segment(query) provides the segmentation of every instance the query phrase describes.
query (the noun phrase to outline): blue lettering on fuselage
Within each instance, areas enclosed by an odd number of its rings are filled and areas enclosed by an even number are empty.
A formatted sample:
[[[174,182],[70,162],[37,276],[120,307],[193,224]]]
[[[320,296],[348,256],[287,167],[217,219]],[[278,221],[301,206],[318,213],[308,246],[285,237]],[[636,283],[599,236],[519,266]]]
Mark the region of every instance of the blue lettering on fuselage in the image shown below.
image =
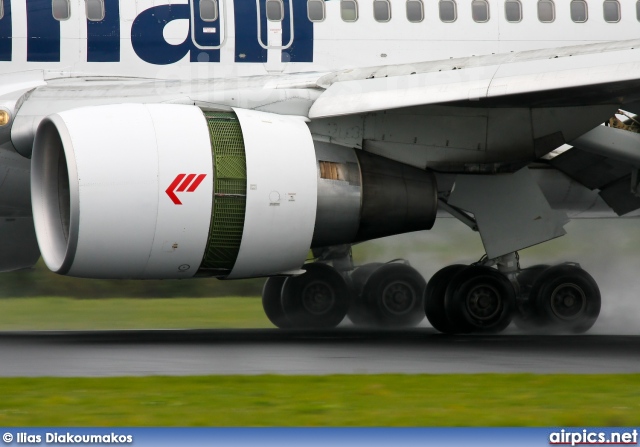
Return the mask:
[[[236,35],[235,44],[235,62],[244,63],[265,63],[267,60],[267,50],[261,47],[258,40],[258,28],[256,2],[252,0],[234,0],[235,22]],[[262,39],[266,43],[267,35],[266,18],[261,21]],[[265,0],[261,0],[261,8],[264,8]]]
[[[178,4],[170,4],[150,8],[139,14],[133,22],[131,34],[131,41],[135,52],[141,59],[149,63],[159,65],[166,65],[175,63],[181,60],[189,53],[191,62],[220,62],[220,50],[200,50],[193,43],[191,37],[190,5]],[[189,20],[190,25],[188,35],[185,41],[178,45],[172,45],[165,40],[163,33],[164,28],[169,22],[181,19]],[[219,19],[215,22],[209,22],[211,27],[219,27]],[[215,34],[219,40],[219,32]]]
[[[105,0],[104,4],[105,10],[105,14],[103,20],[99,21],[92,21],[87,19],[87,62],[120,62],[120,19],[119,0]]]
[[[256,2],[249,0],[234,0],[236,40],[235,62],[254,62],[267,63],[267,51],[260,45],[259,41],[266,44],[268,40],[268,23],[266,17],[266,0],[260,0],[260,14],[258,14]],[[293,0],[294,30],[294,40],[290,47],[282,50],[281,58],[282,62],[313,62],[313,23],[307,18],[307,11],[306,0]],[[291,39],[291,16],[288,6],[289,1],[285,0],[284,17],[282,23],[282,42],[285,46]],[[260,25],[261,35],[258,39],[258,24],[256,19],[260,16]]]
[[[197,3],[192,19],[191,4],[166,4],[149,8],[139,13],[132,23],[130,40],[134,51],[140,59],[150,64],[165,65],[176,63],[188,56],[191,62],[220,62],[220,46],[224,43],[223,27],[228,25],[220,22],[226,18],[221,13],[215,22],[205,22],[200,18]],[[266,63],[268,52],[259,44],[267,42],[266,0],[259,0],[259,6],[252,0],[226,0],[233,2],[235,13],[233,18],[235,26],[235,63]],[[53,17],[51,0],[25,0],[27,16],[27,62],[61,62],[61,22]],[[121,31],[120,0],[105,0],[105,15],[102,21],[86,20],[87,32],[87,62],[119,62],[121,58]],[[285,13],[282,25],[282,39],[285,46],[290,40],[292,18],[294,27],[294,39],[290,46],[282,50],[282,62],[313,62],[313,24],[307,17],[306,0],[293,0],[293,18],[286,1]],[[0,61],[12,61],[12,28],[11,0],[4,0],[4,14],[0,21]],[[177,45],[167,42],[164,36],[164,27],[174,20],[188,20],[189,32],[185,40]],[[260,23],[261,36],[258,36],[258,19]]]
[[[294,39],[292,44],[289,48],[282,51],[282,62],[313,62],[313,44],[314,32],[313,23],[308,19],[306,2],[298,2],[297,8],[295,0],[293,9]],[[283,40],[285,44],[290,41],[290,15],[287,10],[282,24]]]
[[[0,61],[12,61],[12,27],[11,4],[11,0],[4,0],[4,14],[0,22]]]
[[[53,17],[51,0],[26,0],[27,14],[27,61],[32,62],[59,62],[61,49],[60,22]]]

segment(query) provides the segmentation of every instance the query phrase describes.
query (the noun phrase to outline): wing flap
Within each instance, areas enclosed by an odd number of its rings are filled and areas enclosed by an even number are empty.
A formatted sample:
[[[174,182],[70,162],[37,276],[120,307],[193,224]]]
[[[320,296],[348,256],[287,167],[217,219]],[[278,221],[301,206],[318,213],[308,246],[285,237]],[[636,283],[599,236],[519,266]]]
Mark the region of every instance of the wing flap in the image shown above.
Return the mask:
[[[444,66],[435,63],[419,66],[407,74],[411,67],[361,69],[354,73],[332,75],[318,81],[328,87],[326,91],[316,100],[309,112],[310,119],[371,112],[415,106],[466,101],[478,101],[534,94],[538,101],[547,94],[557,98],[557,92],[566,90],[570,97],[592,102],[600,95],[609,98],[613,88],[617,89],[619,100],[627,100],[620,94],[640,95],[640,40],[620,42],[616,45],[609,44],[568,47],[555,56],[547,50],[538,52],[536,57],[528,52],[516,55],[469,58],[457,64],[453,61]],[[596,86],[605,86],[601,91]],[[582,89],[579,95],[575,89]]]

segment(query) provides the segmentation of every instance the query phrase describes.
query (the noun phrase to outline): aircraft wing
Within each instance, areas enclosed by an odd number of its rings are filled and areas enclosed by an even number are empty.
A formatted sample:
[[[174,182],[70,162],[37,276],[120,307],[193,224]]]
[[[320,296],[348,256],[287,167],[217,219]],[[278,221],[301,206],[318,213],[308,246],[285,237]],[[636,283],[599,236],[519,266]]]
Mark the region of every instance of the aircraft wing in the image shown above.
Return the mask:
[[[362,113],[424,105],[476,101],[498,106],[518,105],[539,106],[571,106],[586,104],[611,103],[612,98],[619,104],[637,101],[640,94],[640,39],[473,57],[407,65],[385,66],[346,70],[324,76],[318,80],[318,85],[326,89],[309,110],[310,119]]]

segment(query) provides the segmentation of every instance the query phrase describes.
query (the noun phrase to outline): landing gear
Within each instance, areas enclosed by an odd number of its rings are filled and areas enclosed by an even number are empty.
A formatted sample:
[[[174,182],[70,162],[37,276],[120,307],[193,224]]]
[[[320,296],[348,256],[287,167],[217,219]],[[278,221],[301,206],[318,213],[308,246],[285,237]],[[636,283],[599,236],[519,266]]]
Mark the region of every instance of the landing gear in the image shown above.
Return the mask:
[[[425,293],[425,313],[428,320],[434,328],[443,333],[453,333],[457,332],[456,327],[450,321],[446,313],[445,306],[445,297],[447,289],[453,277],[466,268],[466,265],[452,265],[444,268],[437,272],[430,280],[427,285]]]
[[[356,268],[351,275],[351,279],[353,299],[347,315],[353,324],[360,326],[375,326],[376,322],[372,314],[368,311],[366,303],[362,293],[365,285],[373,273],[379,268],[385,264],[382,263],[370,263]]]
[[[269,278],[265,284],[262,298],[264,311],[271,322],[279,328],[332,328],[338,325],[345,317],[350,303],[350,290],[345,280],[335,269],[328,265],[319,263],[302,266],[306,273],[300,276],[286,278],[282,277]]]
[[[425,312],[433,327],[444,333],[501,332],[510,324],[515,303],[515,292],[513,286],[505,276],[496,270],[485,266],[474,265],[467,267],[459,265],[454,265],[441,270],[429,281],[425,298]]]
[[[453,277],[447,289],[445,297],[445,309],[449,320],[459,332],[490,332],[494,333],[501,332],[510,324],[515,303],[515,292],[512,285],[506,277],[496,270],[486,266],[470,266],[457,274]]]
[[[423,298],[426,282],[416,270],[408,265],[396,263],[388,263],[373,270],[362,287],[362,291],[355,302],[358,310],[353,310],[363,316],[365,321],[383,327],[411,327],[416,325],[424,318],[423,305]]]
[[[436,330],[445,333],[496,333],[506,329],[513,319],[519,328],[528,331],[551,333],[584,333],[595,323],[600,311],[601,298],[598,286],[591,276],[576,264],[563,264],[555,266],[539,265],[525,269],[518,268],[516,255],[516,268],[502,272],[484,265],[474,265],[467,267],[458,264],[446,267],[435,274],[428,283],[425,295],[425,312],[429,321]]]
[[[285,277],[271,277],[265,282],[262,293],[262,302],[265,313],[268,318],[276,327],[284,329],[292,327],[292,324],[287,317],[284,312],[281,301],[282,289],[286,279]]]
[[[446,267],[436,273],[427,284],[419,273],[407,264],[394,262],[369,264],[355,268],[336,270],[347,264],[318,262],[302,266],[306,273],[295,277],[270,277],[264,285],[262,301],[265,312],[270,321],[279,328],[334,328],[347,316],[357,326],[399,328],[416,326],[426,316],[434,329],[447,334],[478,333],[499,333],[508,327],[512,320],[523,330],[548,333],[584,333],[595,323],[600,311],[601,299],[599,289],[593,278],[576,264],[563,264],[555,266],[540,265],[520,270],[518,257],[515,253],[493,260],[484,259],[470,266],[454,265]]]
[[[562,264],[545,270],[538,278],[533,285],[529,299],[533,305],[533,320],[538,327],[553,332],[583,333],[592,327],[599,315],[601,304],[601,297],[598,286],[592,277],[578,266],[573,264]]]
[[[282,307],[285,314],[295,328],[334,328],[345,318],[350,302],[350,293],[348,285],[342,276],[333,268],[325,264],[305,264],[302,268],[308,272],[303,275],[289,278],[285,281],[282,290]]]
[[[535,331],[541,325],[536,318],[535,311],[535,303],[530,299],[533,286],[536,281],[544,271],[551,267],[549,265],[537,265],[521,270],[517,275],[518,291],[516,310],[513,321],[518,328],[527,331]]]
[[[372,263],[361,266],[350,272],[343,268],[342,274],[338,269],[348,264],[334,263],[335,268],[322,261],[304,265],[305,274],[294,277],[273,277],[268,279],[264,285],[262,299],[264,311],[271,322],[278,328],[334,328],[347,316],[357,326],[393,328],[416,326],[424,317],[424,308],[423,299],[426,283],[422,276],[413,268],[404,263]]]

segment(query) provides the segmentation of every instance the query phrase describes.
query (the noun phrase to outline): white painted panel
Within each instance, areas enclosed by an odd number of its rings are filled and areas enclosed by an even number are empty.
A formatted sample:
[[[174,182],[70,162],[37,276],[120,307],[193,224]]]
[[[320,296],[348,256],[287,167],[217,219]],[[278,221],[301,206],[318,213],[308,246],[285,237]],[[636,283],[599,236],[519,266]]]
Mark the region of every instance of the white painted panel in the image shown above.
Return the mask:
[[[73,208],[78,212],[77,224],[72,223],[71,240],[77,233],[77,242],[68,274],[72,276],[103,278],[186,278],[195,275],[202,260],[208,236],[211,218],[213,185],[212,155],[207,124],[201,110],[193,106],[127,104],[77,109],[55,115],[57,124],[66,128],[65,152],[68,161],[75,159],[77,176],[70,170],[72,193]],[[182,173],[184,178],[172,188],[179,205],[166,193],[170,186]],[[191,179],[180,193],[179,186],[190,174]],[[204,176],[196,188],[194,183],[199,176]]]
[[[313,235],[317,204],[317,173],[315,152],[311,135],[303,119],[261,112],[235,109],[242,128],[247,160],[247,202],[244,229],[238,258],[229,278],[264,276],[299,269],[306,259]]]
[[[72,142],[72,148],[65,147],[66,158],[75,157],[77,169],[79,194],[79,221],[77,251],[68,275],[84,277],[138,278],[142,276],[150,254],[158,208],[158,168],[157,147],[153,123],[145,105],[131,104],[72,110],[58,114],[64,121]],[[95,125],[98,118],[109,125]]]
[[[213,186],[213,165],[209,132],[205,118],[200,109],[191,106],[169,105],[147,105],[146,107],[152,118],[155,128],[158,151],[158,171],[159,187],[156,193],[158,200],[157,224],[150,258],[144,274],[144,278],[177,278],[192,277],[196,272],[203,258],[211,221]],[[190,185],[193,185],[200,175],[207,175],[194,191],[175,192],[182,205],[176,205],[165,191],[180,174],[196,174]]]

